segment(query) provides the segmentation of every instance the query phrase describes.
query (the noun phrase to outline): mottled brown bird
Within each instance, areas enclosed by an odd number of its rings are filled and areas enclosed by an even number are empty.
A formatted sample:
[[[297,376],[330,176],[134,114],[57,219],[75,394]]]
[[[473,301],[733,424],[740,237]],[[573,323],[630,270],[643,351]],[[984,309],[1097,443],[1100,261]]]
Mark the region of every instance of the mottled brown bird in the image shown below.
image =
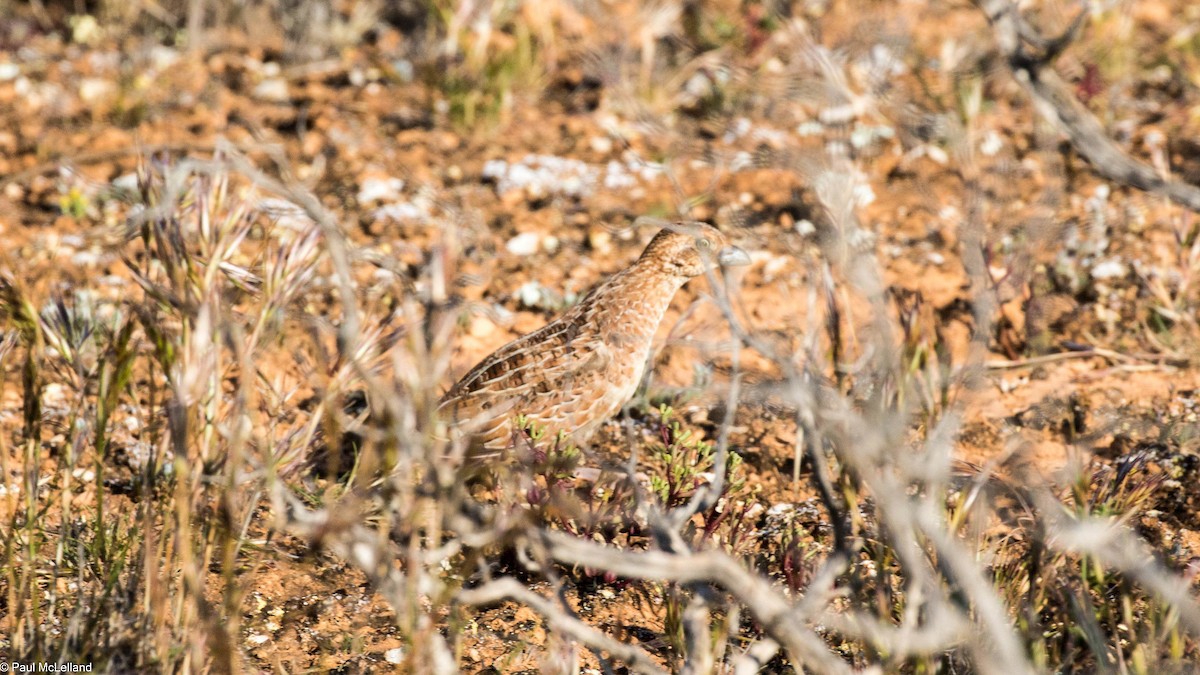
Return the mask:
[[[469,456],[474,460],[497,456],[513,445],[515,419],[519,414],[553,434],[564,433],[573,445],[582,446],[605,420],[609,419],[632,397],[642,378],[658,326],[676,292],[690,280],[717,266],[749,265],[747,252],[730,244],[720,230],[703,223],[689,222],[665,225],[634,263],[601,284],[565,313],[542,328],[506,344],[479,363],[445,394],[439,406],[457,438],[466,435],[471,439]]]

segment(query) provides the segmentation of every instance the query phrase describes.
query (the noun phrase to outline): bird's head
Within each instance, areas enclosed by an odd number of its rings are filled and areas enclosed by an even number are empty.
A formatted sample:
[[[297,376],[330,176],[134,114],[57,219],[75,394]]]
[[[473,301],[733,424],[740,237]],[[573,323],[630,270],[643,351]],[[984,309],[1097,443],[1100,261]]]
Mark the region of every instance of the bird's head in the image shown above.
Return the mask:
[[[656,267],[669,274],[686,279],[703,275],[707,270],[718,266],[725,267],[747,265],[751,262],[747,253],[739,247],[732,245],[721,231],[710,225],[694,221],[667,223],[653,239],[642,254],[640,261],[653,263]]]

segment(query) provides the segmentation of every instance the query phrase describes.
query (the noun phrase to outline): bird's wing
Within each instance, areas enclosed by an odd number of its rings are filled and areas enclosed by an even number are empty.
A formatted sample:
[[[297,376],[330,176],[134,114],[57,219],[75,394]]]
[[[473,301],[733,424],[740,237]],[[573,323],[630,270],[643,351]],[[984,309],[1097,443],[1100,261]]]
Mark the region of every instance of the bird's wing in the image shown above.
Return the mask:
[[[565,317],[503,346],[469,372],[443,398],[438,408],[453,425],[472,435],[486,439],[488,447],[508,442],[501,432],[509,421],[522,413],[540,419],[554,418],[557,412],[570,412],[587,396],[584,390],[595,387],[598,380],[602,380],[613,357],[609,346],[583,323]]]

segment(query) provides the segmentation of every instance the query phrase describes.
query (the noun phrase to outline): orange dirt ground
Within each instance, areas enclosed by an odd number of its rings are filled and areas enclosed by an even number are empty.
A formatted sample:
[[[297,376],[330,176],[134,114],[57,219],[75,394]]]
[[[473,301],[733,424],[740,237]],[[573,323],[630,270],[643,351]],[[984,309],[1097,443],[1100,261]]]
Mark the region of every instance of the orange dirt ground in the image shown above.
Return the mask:
[[[795,130],[816,114],[800,106],[780,117],[759,107],[746,113],[747,134],[724,133],[739,124],[732,115],[716,133],[683,116],[669,130],[629,122],[614,92],[591,90],[570,70],[517,97],[511,110],[464,130],[440,108],[438,91],[378,72],[405,44],[394,30],[313,66],[265,69],[278,54],[269,46],[234,37],[200,56],[109,39],[85,47],[33,31],[19,46],[0,40],[0,63],[21,61],[20,75],[0,81],[0,268],[49,293],[112,274],[114,295],[120,295],[121,261],[93,236],[96,225],[114,216],[103,207],[104,186],[136,169],[140,151],[208,157],[219,138],[248,150],[264,166],[276,151],[336,214],[366,258],[413,266],[432,237],[428,219],[390,216],[385,206],[402,203],[433,214],[460,213],[478,247],[463,263],[476,282],[462,294],[499,309],[470,316],[459,333],[452,371],[458,375],[496,347],[547,322],[555,310],[522,301],[530,287],[577,295],[634,258],[652,232],[621,229],[639,215],[673,213],[682,196],[708,195],[692,208],[691,217],[717,223],[754,255],[754,265],[737,278],[736,308],[748,325],[787,349],[802,349],[820,276],[821,249],[798,222],[822,223],[803,163],[777,159],[822,148]],[[950,157],[905,126],[918,111],[895,113],[896,131],[858,161],[875,198],[857,211],[894,295],[918,298],[916,328],[956,368],[968,362],[974,321],[959,227],[972,207],[968,179],[977,176],[999,310],[981,377],[972,388],[953,389],[963,420],[955,456],[968,464],[998,468],[1006,462],[1029,461],[1051,482],[1073,463],[1105,464],[1134,450],[1155,453],[1150,470],[1167,471],[1173,457],[1197,454],[1196,289],[1187,285],[1187,258],[1174,236],[1194,221],[1159,198],[1104,184],[1038,119],[1017,84],[1000,72],[979,80],[986,103],[969,125],[947,132]],[[276,534],[243,575],[242,648],[256,668],[356,672],[388,667],[383,655],[403,644],[384,605],[356,570],[326,554],[313,561],[303,542]],[[1181,95],[1144,63],[1094,107],[1121,130],[1130,153],[1152,160],[1151,131],[1167,137],[1166,159],[1180,176],[1194,179],[1199,156],[1190,140],[1200,134],[1196,80]],[[750,479],[769,503],[799,503],[815,497],[805,473],[793,483],[795,424],[770,403],[771,383],[781,376],[768,360],[747,351],[741,360],[749,397],[735,419],[732,445],[746,460]],[[989,44],[990,32],[974,7],[920,4],[917,20],[894,8],[880,9],[874,21],[907,27],[906,68],[893,83],[902,103],[929,111],[960,94],[946,75],[934,72],[922,93],[922,64],[946,52],[945,35],[962,35],[957,44]],[[698,362],[723,382],[730,362],[719,341],[728,334],[700,279],[678,295],[664,323],[650,391],[693,385]],[[478,615],[461,658],[469,672],[534,672],[551,649],[542,620],[529,609],[510,604]],[[648,172],[619,187],[597,187],[584,196],[525,187],[508,190],[485,177],[489,160],[519,161],[528,154],[568,158],[601,170],[613,163],[637,172],[633,157],[667,159],[674,177]],[[656,597],[632,586],[570,591],[567,596],[590,622],[620,637],[665,651]],[[1181,561],[1200,554],[1200,520],[1194,487],[1169,480],[1138,528]],[[1183,3],[1138,2],[1128,49],[1161,45]],[[1079,268],[1098,208],[1109,225],[1096,259],[1111,260],[1112,275],[1090,274],[1089,288],[1070,289],[1071,264]],[[863,24],[845,8],[820,17],[825,45],[851,44]],[[16,439],[21,415],[18,364],[10,364],[0,408],[0,420]],[[701,430],[714,430],[719,387],[680,404],[684,418]],[[1104,53],[1091,36],[1061,67],[1078,79]],[[703,159],[741,152],[778,158],[735,171]],[[595,457],[619,457],[624,433],[616,421],[601,433]],[[73,189],[89,198],[89,209],[74,215],[63,208]],[[1187,314],[1166,321],[1160,288]],[[1071,355],[1067,342],[1111,350],[1097,355]],[[510,252],[523,233],[535,244],[527,255]],[[847,325],[861,330],[862,313],[852,308]],[[384,184],[383,196],[364,195],[364,188]]]

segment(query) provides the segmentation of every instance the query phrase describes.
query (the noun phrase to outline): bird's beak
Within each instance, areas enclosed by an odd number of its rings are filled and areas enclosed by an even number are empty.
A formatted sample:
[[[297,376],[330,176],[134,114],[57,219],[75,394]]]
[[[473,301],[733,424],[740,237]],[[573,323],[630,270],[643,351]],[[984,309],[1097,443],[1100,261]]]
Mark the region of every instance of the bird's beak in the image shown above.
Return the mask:
[[[751,259],[747,252],[736,246],[727,246],[718,251],[717,260],[722,267],[745,266],[751,264]]]

